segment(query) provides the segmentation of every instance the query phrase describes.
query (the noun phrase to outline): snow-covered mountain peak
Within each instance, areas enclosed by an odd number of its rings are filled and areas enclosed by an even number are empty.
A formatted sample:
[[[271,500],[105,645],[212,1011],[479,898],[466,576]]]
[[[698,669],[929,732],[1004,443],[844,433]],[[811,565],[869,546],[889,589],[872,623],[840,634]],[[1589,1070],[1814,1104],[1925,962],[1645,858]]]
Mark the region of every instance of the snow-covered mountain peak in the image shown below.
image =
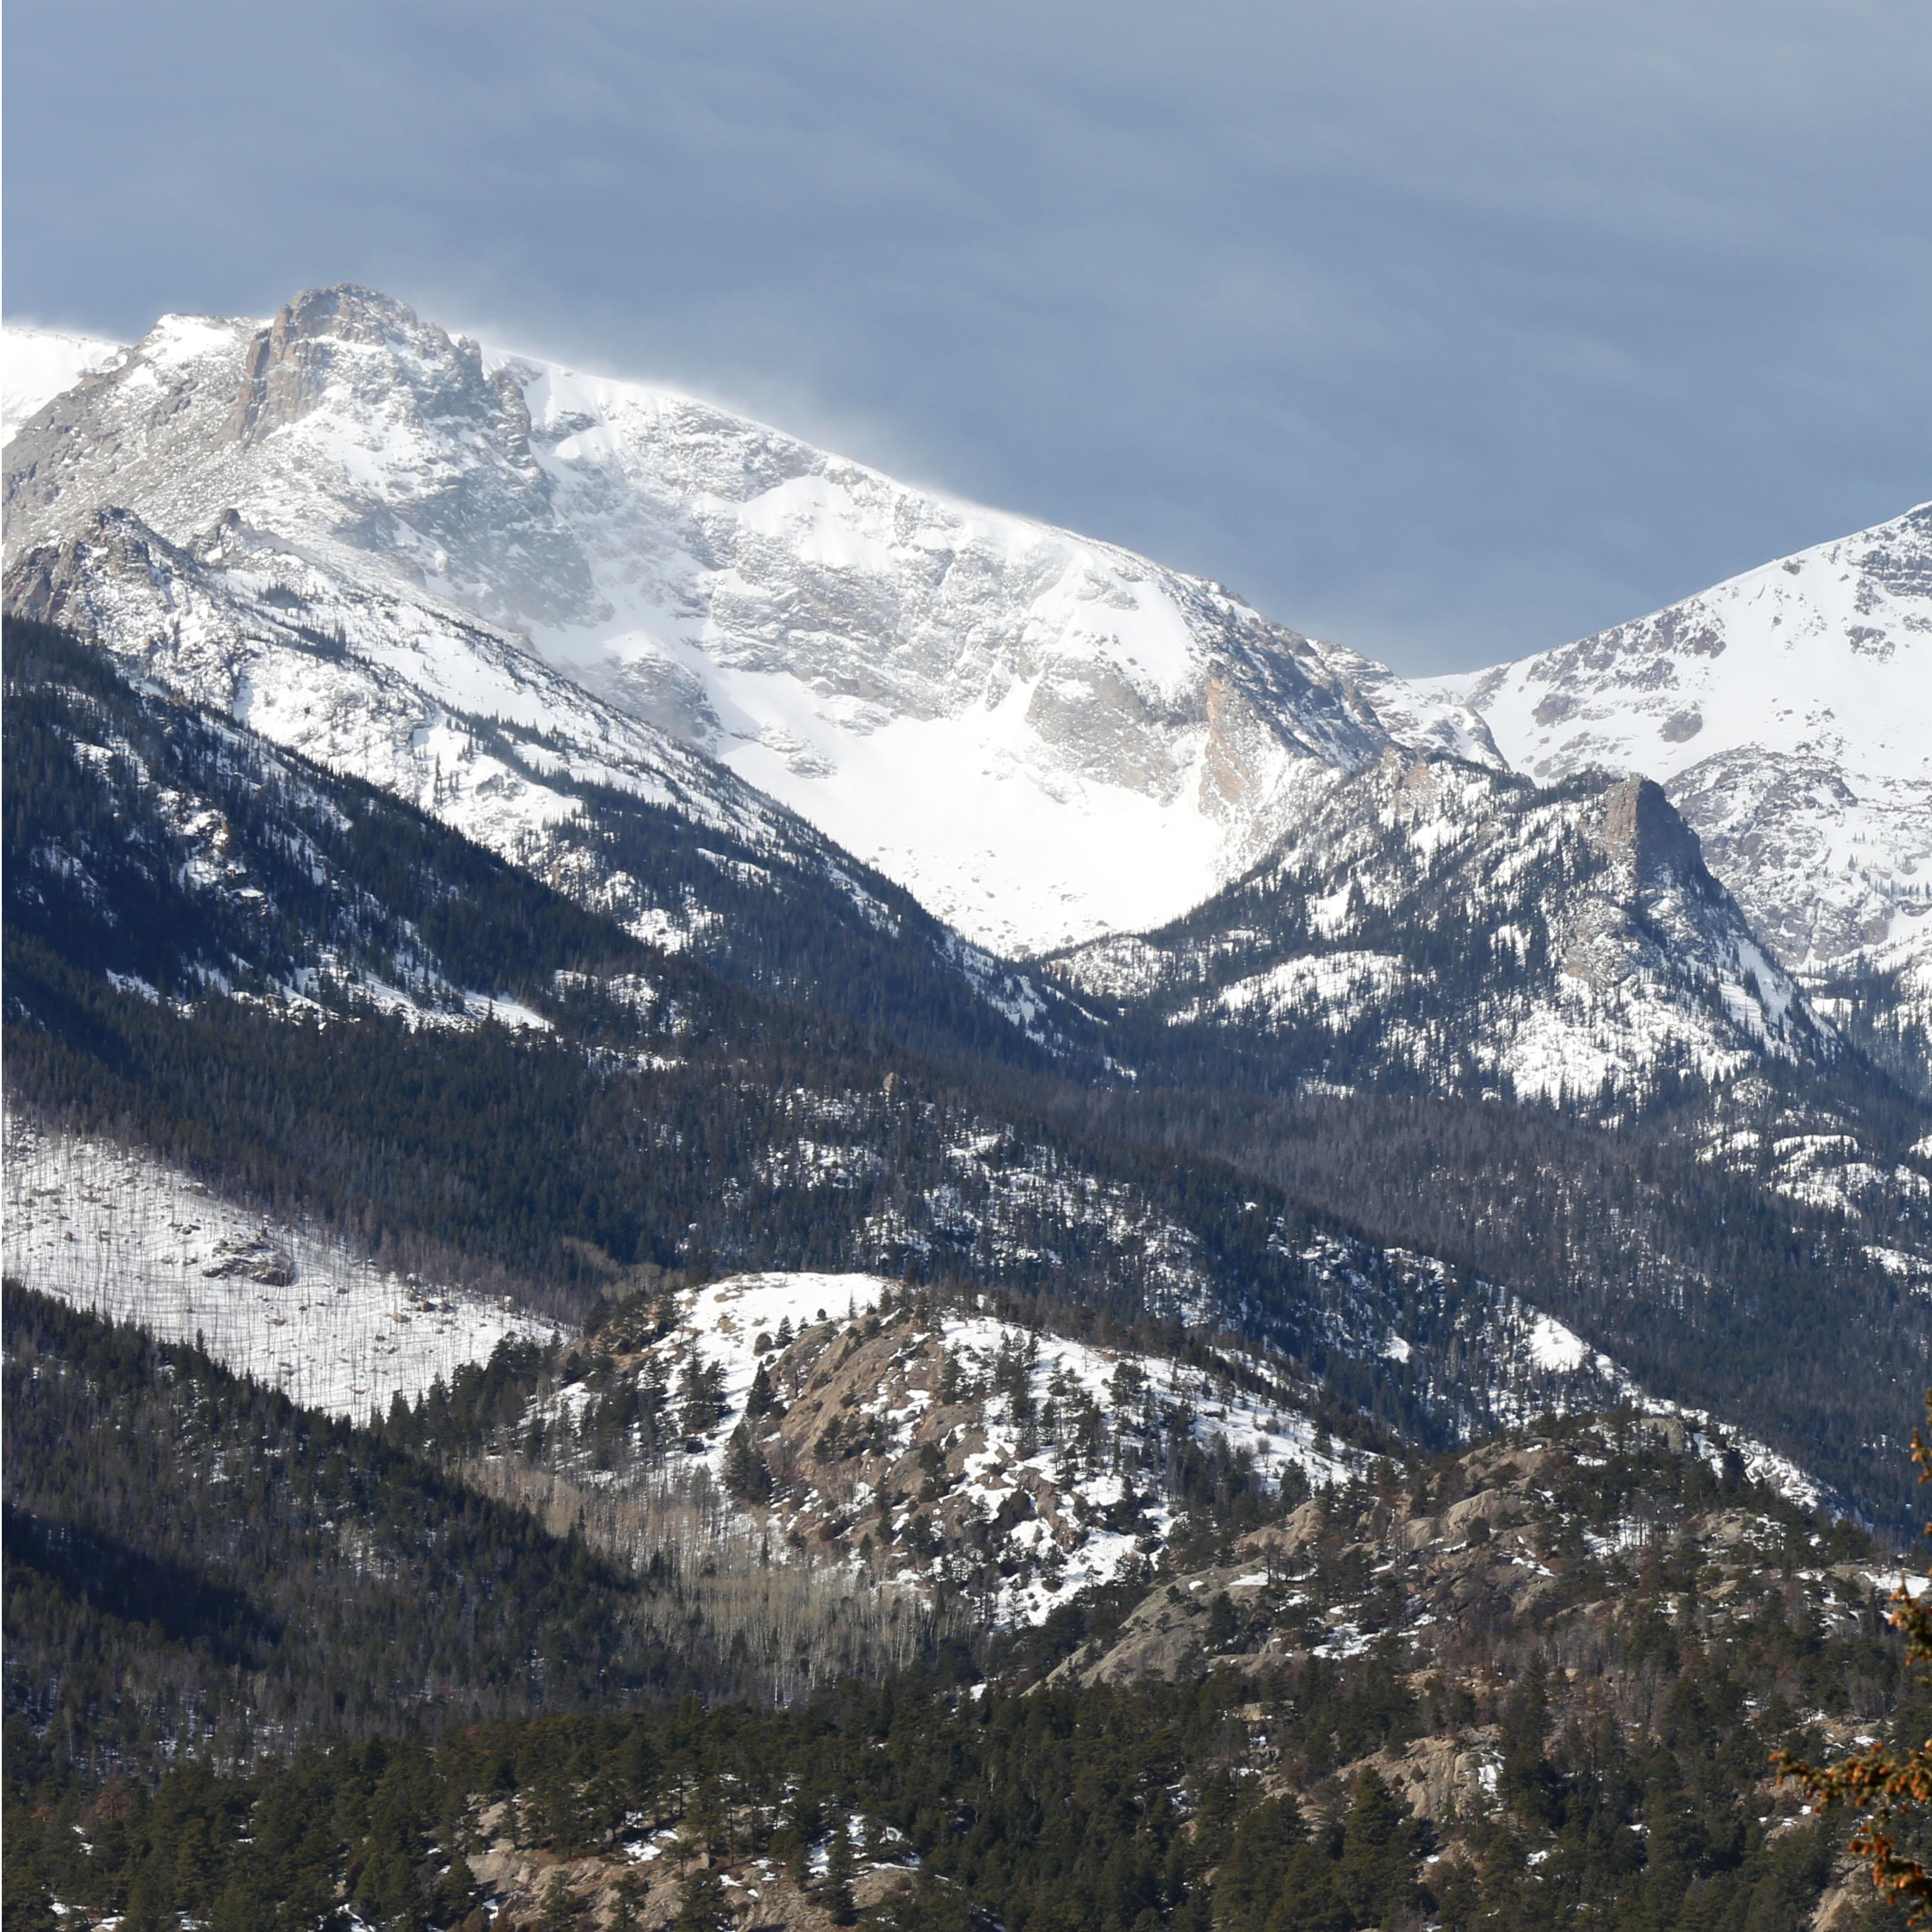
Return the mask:
[[[72,539],[100,510],[127,508],[167,542],[188,548],[225,509],[373,597],[431,601],[524,635],[550,663],[614,706],[712,754],[902,882],[964,932],[1021,951],[1171,918],[1246,868],[1294,821],[1310,778],[1374,760],[1394,741],[1496,760],[1468,713],[1272,622],[1222,589],[1098,542],[922,491],[693,398],[478,350],[374,292],[344,286],[302,295],[268,323],[166,317],[119,363],[52,398],[8,447],[8,556]]]
[[[1548,783],[1592,766],[1642,772],[1660,781],[1702,839],[1710,862],[1781,958],[1792,967],[1841,965],[1864,950],[1928,934],[1932,863],[1932,503],[1881,525],[1766,565],[1667,608],[1588,638],[1467,678],[1435,680],[1436,694],[1461,697],[1481,712],[1514,767]]]
[[[1222,589],[1059,530],[931,494],[691,398],[511,358],[500,366],[522,385],[538,456],[557,484],[560,512],[580,538],[609,619],[590,631],[539,630],[539,646],[620,701],[704,746],[898,878],[966,930],[1022,950],[1186,905],[1261,850],[1291,814],[1294,770],[1306,763],[1353,766],[1388,742],[1375,713],[1315,645],[1268,622]]]
[[[1319,810],[1338,776],[1419,752],[1554,781],[1598,766],[1660,780],[1751,920],[1786,967],[1826,964],[1906,941],[1924,925],[1932,862],[1932,508],[1754,572],[1646,620],[1470,680],[1406,681],[1358,653],[1286,629],[1226,590],[1098,541],[914,488],[699,398],[481,347],[371,290],[344,286],[306,292],[266,322],[174,316],[58,389],[7,446],[8,583],[26,608],[63,610],[125,654],[188,674],[205,702],[225,678],[274,736],[422,800],[449,798],[446,759],[395,718],[504,716],[541,732],[553,712],[580,754],[641,770],[700,752],[904,886],[963,933],[1013,953],[1165,926],[1247,872]],[[346,654],[323,662],[310,646],[340,634]],[[380,696],[353,666],[380,667]]]
[[[521,395],[514,385],[484,374],[480,350],[375,292],[345,286],[304,293],[268,321],[164,316],[118,365],[62,395],[8,446],[8,552],[72,532],[80,516],[110,505],[131,508],[170,540],[182,544],[225,508],[359,574],[455,598],[472,614],[506,626],[590,616],[587,580],[574,546],[553,526],[548,483],[532,458]]]

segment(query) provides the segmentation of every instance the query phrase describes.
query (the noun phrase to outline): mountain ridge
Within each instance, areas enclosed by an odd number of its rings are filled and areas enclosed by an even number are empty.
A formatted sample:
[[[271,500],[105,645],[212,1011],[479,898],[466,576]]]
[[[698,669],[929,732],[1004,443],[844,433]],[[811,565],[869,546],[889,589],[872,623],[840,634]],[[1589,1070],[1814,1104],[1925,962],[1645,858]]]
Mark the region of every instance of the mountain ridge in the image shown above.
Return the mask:
[[[1624,1105],[1687,1055],[1706,1082],[1733,1078],[1767,1055],[1825,1065],[1841,1049],[1796,984],[1760,949],[1732,899],[1706,867],[1696,836],[1651,780],[1583,776],[1552,788],[1456,761],[1390,759],[1335,780],[1272,854],[1246,877],[1157,934],[1114,936],[1056,957],[1053,968],[1089,999],[1110,1000],[1170,1040],[1193,1032],[1243,1035],[1251,1057],[1274,1041],[1304,1078],[1338,1081],[1418,1078],[1450,1090],[1535,1096],[1581,1108]]]
[[[610,707],[716,756],[998,951],[1037,951],[1164,923],[1239,875],[1305,814],[1328,778],[1397,747],[1561,778],[1594,766],[1657,778],[1694,827],[1770,952],[1887,1060],[1922,1084],[1932,1040],[1925,918],[1932,784],[1913,736],[1932,736],[1922,656],[1929,507],[1778,561],[1592,638],[1484,671],[1405,680],[1357,652],[1276,626],[1228,592],[1106,544],[918,490],[691,397],[481,348],[367,290],[310,290],[268,322],[166,317],[134,349],[12,331],[30,365],[16,390],[43,404],[8,446],[8,558],[83,537],[92,511],[113,502],[197,558],[233,532],[290,548],[338,579],[338,597],[384,606],[391,634],[495,626]],[[231,622],[273,618],[244,595]],[[1810,697],[1771,698],[1794,676]]]
[[[224,509],[391,598],[452,598],[490,624],[511,626],[618,707],[708,750],[916,893],[948,922],[1009,952],[1173,915],[1251,861],[1298,811],[1297,778],[1310,767],[1357,764],[1396,740],[1351,680],[1360,661],[1273,624],[1226,592],[1099,542],[929,495],[690,398],[483,352],[368,290],[310,291],[266,325],[166,317],[118,366],[82,380],[16,431],[8,447],[8,556],[70,538],[109,505],[133,511],[177,547],[195,548]],[[1458,708],[1408,692],[1400,709],[1405,740],[1493,759],[1484,727]]]
[[[1570,644],[1481,671],[1420,680],[1436,694],[1458,697],[1482,712],[1513,766],[1549,782],[1594,766],[1641,772],[1659,782],[1698,835],[1712,868],[1731,887],[1768,951],[1829,1003],[1861,974],[1892,977],[1890,1014],[1880,1018],[1922,1087],[1932,1076],[1932,502],[1868,529],[1773,560],[1652,613]]]

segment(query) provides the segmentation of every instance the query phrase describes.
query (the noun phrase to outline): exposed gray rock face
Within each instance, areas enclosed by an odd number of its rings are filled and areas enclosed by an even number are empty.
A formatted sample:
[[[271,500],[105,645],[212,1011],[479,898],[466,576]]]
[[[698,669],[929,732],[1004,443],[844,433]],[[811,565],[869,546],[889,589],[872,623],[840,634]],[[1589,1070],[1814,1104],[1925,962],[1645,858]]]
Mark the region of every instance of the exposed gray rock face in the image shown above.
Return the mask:
[[[184,542],[223,507],[236,508],[254,526],[333,554],[338,565],[455,599],[493,622],[510,625],[590,618],[596,610],[583,558],[553,514],[550,483],[530,450],[529,418],[515,384],[485,375],[480,350],[366,290],[311,291],[288,305],[268,325],[165,317],[121,364],[60,396],[18,429],[6,448],[8,553],[70,532],[97,508],[128,507],[172,542]]]
[[[1276,626],[1226,591],[1100,543],[932,496],[689,398],[486,353],[366,289],[309,292],[266,324],[166,317],[116,365],[83,377],[21,426],[6,450],[8,558],[74,540],[105,509],[130,509],[162,540],[192,555],[223,509],[411,623],[405,606],[513,632],[608,705],[712,754],[904,884],[967,932],[1017,950],[1174,916],[1251,864],[1294,819],[1311,775],[1363,765],[1400,742],[1496,760],[1484,728],[1461,708],[1406,690],[1379,667]]]
[[[1636,778],[1579,780],[1553,791],[1465,764],[1389,755],[1370,769],[1334,776],[1278,850],[1252,874],[1174,926],[1148,936],[1100,940],[1066,955],[1057,966],[1085,994],[1130,1004],[1171,1037],[1177,1028],[1289,1042],[1295,1063],[1333,1079],[1398,1078],[1476,1094],[1504,1090],[1575,1102],[1646,1094],[1664,1066],[1723,1080],[1773,1058],[1822,1064],[1836,1047],[1793,980],[1760,948],[1736,904],[1705,866],[1695,837],[1654,783]]]
[[[1100,543],[918,490],[706,403],[480,350],[373,291],[345,286],[302,295],[268,323],[169,316],[119,358],[62,352],[79,376],[20,427],[6,447],[8,585],[16,608],[61,615],[195,695],[236,709],[274,737],[399,790],[508,850],[573,810],[542,782],[548,738],[578,776],[594,770],[778,824],[762,792],[904,885],[965,934],[1016,953],[1160,927],[1213,896],[1331,808],[1336,776],[1437,754],[1552,782],[1599,766],[1660,780],[1778,960],[1823,982],[1850,961],[1881,964],[1898,988],[1918,987],[1932,870],[1932,510],[1755,573],[1653,617],[1446,690],[1406,682],[1359,655],[1286,630],[1225,590]],[[516,772],[479,766],[470,721],[502,718],[519,734]]]
[[[1514,766],[1548,783],[1592,766],[1642,772],[1661,782],[1771,951],[1817,986],[1867,968],[1897,976],[1906,1002],[1922,1001],[1932,953],[1932,503],[1888,522],[1773,562],[1660,611],[1552,651],[1466,678],[1435,680],[1432,689],[1464,698],[1483,715]],[[1899,1022],[1932,1030],[1932,1002]]]

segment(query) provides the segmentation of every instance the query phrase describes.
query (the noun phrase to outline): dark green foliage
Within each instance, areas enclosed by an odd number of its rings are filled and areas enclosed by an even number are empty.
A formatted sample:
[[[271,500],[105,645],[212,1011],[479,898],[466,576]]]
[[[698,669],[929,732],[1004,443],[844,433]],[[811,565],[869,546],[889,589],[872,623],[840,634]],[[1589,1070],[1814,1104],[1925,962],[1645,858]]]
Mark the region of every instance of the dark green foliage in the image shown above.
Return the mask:
[[[775,1405],[776,1399],[767,1366],[764,1362],[760,1361],[746,1400],[746,1414],[748,1418],[755,1420],[770,1412]]]
[[[580,1916],[577,1904],[561,1874],[554,1876],[545,1894],[538,1922],[540,1932],[568,1932],[579,1922]]]
[[[818,1900],[835,1924],[843,1926],[852,1924],[857,1914],[852,1883],[856,1867],[851,1840],[850,1820],[841,1816],[833,1820],[827,1850],[825,1875],[818,1891]]]
[[[716,1871],[705,1867],[688,1874],[681,1882],[677,1910],[673,1924],[675,1932],[734,1932],[736,1922],[720,1876]]]
[[[179,1768],[154,1787],[72,1781],[8,1741],[4,1850],[8,1907],[28,1925],[50,1898],[171,1924],[173,1912],[211,1913],[216,1927],[318,1928],[338,1882],[380,1923],[454,1924],[473,1892],[452,1840],[470,1804],[508,1798],[521,1812],[523,1841],[568,1857],[613,1850],[633,1812],[646,1828],[680,1825],[687,1841],[800,1862],[815,1839],[828,1853],[820,1898],[838,1916],[855,1868],[848,1819],[902,1833],[920,1874],[880,1919],[891,1928],[1082,1928],[1094,1932],[1356,1932],[1422,1923],[1562,1932],[1582,1924],[1682,1932],[1800,1932],[1830,1871],[1832,1839],[1810,1824],[1766,1832],[1750,1784],[1762,1768],[1712,1770],[1733,1732],[1658,1744],[1640,1764],[1604,1747],[1560,1754],[1560,1810],[1550,1828],[1528,1828],[1505,1810],[1473,1824],[1476,1862],[1429,1859],[1433,1840],[1372,1769],[1315,1784],[1312,1806],[1226,1770],[1257,1727],[1284,1762],[1302,1761],[1314,1737],[1305,1681],[1291,1674],[986,1696],[956,1703],[930,1678],[842,1690],[790,1714],[728,1705],[610,1718],[548,1718],[454,1735],[432,1749],[378,1742],[310,1754],[247,1783]],[[675,1924],[721,1932],[732,1923],[715,1851],[686,1873]],[[542,1924],[580,1923],[582,1908],[560,1882],[543,1898]],[[561,1792],[574,1811],[567,1828],[550,1820]]]
[[[726,1491],[738,1501],[758,1505],[769,1502],[772,1493],[772,1480],[770,1468],[744,1424],[734,1430],[728,1445],[723,1474]]]
[[[1218,1932],[1264,1932],[1288,1874],[1308,1844],[1308,1832],[1299,1805],[1291,1795],[1268,1797],[1249,1809],[1233,1833],[1232,1844],[1218,1868],[1215,1886],[1215,1924]]]
[[[680,1426],[687,1436],[701,1436],[716,1426],[724,1412],[723,1374],[721,1364],[705,1362],[698,1346],[694,1345],[680,1379],[678,1391],[678,1417]]]
[[[266,1211],[312,1218],[403,1267],[428,1267],[576,1318],[647,1270],[854,1266],[1004,1288],[1132,1322],[1190,1307],[1156,1256],[1176,1229],[1228,1328],[1283,1349],[1323,1388],[1324,1422],[1346,1438],[1438,1444],[1490,1424],[1486,1328],[1511,1286],[1613,1352],[1655,1391],[1726,1414],[1844,1486],[1886,1524],[1912,1521],[1909,1486],[1867,1445],[1903,1433],[1932,1367],[1932,1316],[1865,1252],[1893,1231],[1804,1208],[1699,1158],[1704,1120],[1689,1101],[1612,1133],[1527,1106],[1299,1094],[1296,1067],[1244,1046],[1226,1066],[1154,1027],[1134,1090],[1092,1078],[1088,1063],[985,1052],[953,975],[928,980],[851,905],[805,913],[806,873],[741,907],[750,938],[712,964],[652,950],[404,806],[270,748],[246,731],[132,691],[104,656],[34,626],[9,625],[5,768],[6,1050],[11,1101],[58,1124],[139,1141]],[[206,974],[243,988],[272,986],[325,951],[446,1004],[460,991],[513,996],[551,1018],[551,1035],[417,1028],[364,1012],[352,1024],[304,1024],[209,992]],[[676,814],[615,801],[609,836],[634,877],[737,877]],[[194,884],[189,834],[160,801],[170,789],[210,800],[264,896],[248,902]],[[1900,1097],[1852,1078],[1812,1097],[1853,1112],[1874,1144],[1909,1147],[1925,1123]],[[1437,1280],[1364,1244],[1328,1278],[1303,1258],[1318,1241],[1351,1242],[1364,1222],[1382,1238],[1465,1262]],[[1240,1477],[1180,1442],[1162,1480],[1175,1490],[1225,1496]],[[190,1012],[108,984],[108,969],[192,1002]],[[613,973],[656,990],[647,1014],[609,994]],[[1063,1204],[1083,1198],[1119,1208],[1070,1222]],[[340,1006],[353,989],[322,976],[315,997]],[[1392,1331],[1412,1345],[1400,1363],[1378,1346]],[[1810,1102],[1790,1086],[1766,1106]]]
[[[120,1762],[145,1769],[158,1738],[179,1732],[190,1747],[244,1763],[286,1736],[345,1735],[598,1701],[701,1681],[652,1631],[646,1591],[574,1539],[550,1537],[522,1512],[484,1499],[378,1433],[329,1420],[223,1370],[191,1348],[164,1346],[9,1285],[5,1288],[6,1684],[8,1710],[26,1713],[56,1761],[100,1772]]]

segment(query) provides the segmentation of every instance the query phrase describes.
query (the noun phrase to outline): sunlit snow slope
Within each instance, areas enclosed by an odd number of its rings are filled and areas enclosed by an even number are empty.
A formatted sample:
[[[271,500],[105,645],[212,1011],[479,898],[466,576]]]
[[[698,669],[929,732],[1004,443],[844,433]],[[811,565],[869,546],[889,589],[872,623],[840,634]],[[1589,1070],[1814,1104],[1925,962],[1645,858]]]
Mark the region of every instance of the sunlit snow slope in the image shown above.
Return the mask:
[[[369,290],[339,288],[302,296],[270,322],[164,317],[120,365],[52,400],[8,449],[9,568],[86,538],[104,512],[122,509],[191,558],[208,550],[223,512],[250,544],[280,546],[340,586],[335,602],[387,610],[400,637],[432,635],[447,656],[471,649],[452,610],[517,635],[619,709],[713,755],[903,884],[962,930],[1008,950],[1030,950],[1171,918],[1246,868],[1298,814],[1306,782],[1410,742],[1495,761],[1482,726],[1457,706],[1406,689],[1386,723],[1356,680],[1370,666],[1274,625],[1227,591],[1094,541],[930,495],[691,398],[482,351]],[[124,608],[100,619],[125,650],[158,619]]]
[[[8,327],[0,340],[0,440],[10,437],[18,426],[86,376],[113,365],[127,353],[124,346],[101,339],[50,330]]]
[[[1031,950],[1180,910],[1253,860],[1298,814],[1305,781],[1328,766],[1354,767],[1384,748],[1390,734],[1334,653],[1266,620],[1227,590],[1059,530],[930,495],[689,398],[513,358],[501,364],[530,407],[532,440],[604,606],[595,623],[538,626],[539,643],[600,688],[693,740],[903,883],[962,929],[1011,950]],[[1492,758],[1478,725],[1436,702],[1406,721],[1420,742]]]
[[[1923,950],[1932,940],[1932,502],[1886,524],[1764,566],[1655,614],[1550,652],[1466,677],[1436,680],[1438,692],[1462,697],[1483,714],[1514,767],[1546,783],[1592,766],[1640,772],[1661,782],[1760,934],[1787,967],[1810,969],[1842,963],[1865,949]]]
[[[358,1418],[386,1412],[396,1394],[412,1401],[464,1363],[484,1361],[502,1339],[544,1340],[554,1330],[458,1288],[401,1277],[316,1231],[266,1222],[160,1161],[106,1142],[53,1133],[10,1119],[4,1133],[4,1270],[31,1288],[168,1340],[199,1343],[226,1366],[280,1390],[298,1403]]]

